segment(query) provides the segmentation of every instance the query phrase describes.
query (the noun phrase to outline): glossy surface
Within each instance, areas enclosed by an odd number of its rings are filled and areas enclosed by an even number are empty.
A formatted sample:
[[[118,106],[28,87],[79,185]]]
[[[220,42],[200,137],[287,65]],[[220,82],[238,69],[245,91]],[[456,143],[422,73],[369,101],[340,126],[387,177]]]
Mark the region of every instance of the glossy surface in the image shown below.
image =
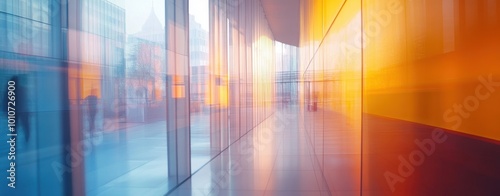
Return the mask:
[[[320,165],[320,169],[326,180],[328,186],[333,195],[359,195],[361,183],[361,136],[362,64],[362,49],[347,43],[361,44],[361,38],[355,35],[360,31],[361,23],[360,1],[302,1],[301,10],[301,20],[300,75],[303,82],[300,89],[301,95],[301,113],[303,125],[314,149],[314,154]]]
[[[142,1],[104,0],[1,0],[0,5],[0,56],[1,130],[8,131],[7,81],[16,82],[16,190],[6,186],[12,173],[2,172],[0,195],[305,195],[498,195],[500,178],[500,123],[497,119],[500,114],[500,66],[500,0],[300,0],[300,40],[299,46],[291,46],[276,41],[261,0],[154,0],[151,5]],[[14,149],[6,142],[11,136],[2,131],[0,153],[5,156]],[[9,168],[12,160],[0,157],[0,168]],[[201,10],[205,10],[205,16],[195,17]]]
[[[260,124],[253,130],[249,132],[197,172],[187,181],[168,195],[295,195],[331,195],[325,183],[317,162],[314,157],[310,143],[303,127],[299,125],[298,105],[288,105],[287,109],[280,109]]]
[[[498,183],[500,179],[500,155],[500,143],[496,141],[486,140],[430,126],[372,115],[365,115],[365,122],[370,125],[370,130],[379,130],[365,133],[364,141],[363,170],[362,176],[363,180],[363,195],[488,195],[496,195],[500,190]]]
[[[496,195],[499,191],[497,186],[500,179],[498,166],[500,132],[498,130],[500,124],[491,117],[499,115],[500,96],[496,94],[500,59],[498,55],[500,26],[500,1],[494,0],[464,1],[441,0],[403,1],[396,0],[388,1],[364,0],[363,5],[363,31],[365,35],[363,54],[363,111],[365,115],[363,123],[363,156],[362,191],[369,195],[385,194],[402,195]]]
[[[432,1],[421,0],[417,1],[392,0],[388,1],[367,0],[363,1],[328,1],[324,0],[312,1],[303,0],[301,4],[301,73],[304,84],[301,89],[305,127],[313,141],[316,157],[324,162],[322,166],[327,181],[335,178],[327,172],[329,168],[333,170],[337,167],[326,161],[330,154],[352,154],[354,158],[349,164],[353,169],[343,175],[350,183],[330,187],[345,187],[364,195],[411,195],[478,194],[493,195],[499,191],[492,185],[498,182],[498,170],[491,165],[497,164],[499,144],[498,121],[494,120],[498,113],[499,98],[498,93],[499,52],[500,2],[495,0],[465,1],[444,0]],[[328,137],[345,131],[351,136],[330,144]],[[349,141],[341,151],[337,147],[345,141]],[[334,160],[341,160],[338,155]]]
[[[498,110],[499,104],[498,85],[500,70],[498,66],[500,58],[497,52],[500,48],[500,0],[459,1],[444,0],[432,1],[415,1],[409,2],[396,0],[384,2],[368,0],[363,2],[363,28],[367,36],[363,53],[364,69],[364,112],[443,128],[500,141],[500,134],[497,130],[500,124],[490,117],[500,115]]]
[[[204,9],[206,22],[200,24],[189,15],[188,0],[155,0],[151,2],[114,0],[30,0],[16,1],[0,1],[0,83],[5,84],[10,80],[16,79],[18,91],[18,160],[18,187],[33,188],[0,189],[0,195],[136,195],[140,193],[155,195],[168,192],[254,127],[272,114],[274,103],[274,83],[275,44],[259,1],[240,1],[206,0]],[[1,112],[1,127],[7,127],[6,112]],[[2,106],[7,96],[6,85],[2,85]],[[10,165],[10,160],[0,159],[1,167]],[[10,146],[1,145],[0,152],[7,153]],[[7,184],[8,179],[2,177],[1,184]],[[2,140],[6,141],[9,137],[2,133]]]

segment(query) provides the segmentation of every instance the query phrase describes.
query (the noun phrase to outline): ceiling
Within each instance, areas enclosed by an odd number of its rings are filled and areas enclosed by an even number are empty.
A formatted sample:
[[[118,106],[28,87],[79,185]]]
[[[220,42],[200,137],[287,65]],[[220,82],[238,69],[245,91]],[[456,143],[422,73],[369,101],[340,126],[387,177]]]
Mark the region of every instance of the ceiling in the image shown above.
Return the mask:
[[[300,41],[300,0],[261,0],[262,5],[267,19],[274,36],[275,40],[284,43],[291,45],[298,46]]]

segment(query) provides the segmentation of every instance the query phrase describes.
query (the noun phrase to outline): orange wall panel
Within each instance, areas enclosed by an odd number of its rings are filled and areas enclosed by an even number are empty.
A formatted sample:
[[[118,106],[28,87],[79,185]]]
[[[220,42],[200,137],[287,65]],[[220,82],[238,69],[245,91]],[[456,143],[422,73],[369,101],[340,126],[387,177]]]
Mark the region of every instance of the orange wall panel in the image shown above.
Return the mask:
[[[499,123],[494,122],[490,116],[499,116],[500,112],[490,108],[498,108],[500,95],[495,94],[496,88],[487,99],[482,100],[476,97],[476,89],[484,83],[479,78],[488,78],[491,74],[494,81],[500,81],[500,58],[498,54],[500,50],[500,40],[498,36],[500,32],[499,1],[488,1],[484,0],[474,1],[444,0],[428,1],[400,1],[404,11],[399,15],[392,15],[389,23],[382,25],[378,33],[369,38],[369,42],[364,49],[364,111],[368,113],[440,127],[477,136],[500,140]],[[384,1],[365,0],[363,6],[363,25],[365,33],[370,26],[381,21],[374,16],[384,12]],[[466,111],[461,112],[460,106]]]

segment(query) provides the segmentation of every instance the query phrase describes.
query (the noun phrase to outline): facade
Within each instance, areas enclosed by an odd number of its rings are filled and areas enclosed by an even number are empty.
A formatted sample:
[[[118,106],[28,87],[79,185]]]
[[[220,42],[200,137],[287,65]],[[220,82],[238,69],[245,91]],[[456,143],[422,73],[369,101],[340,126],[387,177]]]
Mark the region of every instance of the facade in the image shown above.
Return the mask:
[[[500,75],[500,0],[436,0],[390,1],[272,0],[155,0],[151,2],[113,0],[1,0],[0,5],[0,132],[0,159],[0,195],[78,195],[404,195],[498,195],[500,178],[500,125],[496,119],[500,114]],[[126,27],[135,27],[134,32],[127,32]]]
[[[101,112],[97,113],[101,120],[97,128],[103,132],[108,121],[116,121],[116,119],[124,119],[125,115],[124,109],[119,107],[126,102],[123,98],[125,94],[125,10],[122,8],[106,0],[93,1],[91,0],[81,0],[79,8],[79,16],[80,22],[78,34],[81,49],[78,56],[82,72],[80,72],[80,98],[83,99],[92,94],[93,89],[100,100],[99,106]]]
[[[128,121],[144,122],[146,119],[151,120],[164,120],[165,116],[164,108],[166,107],[166,67],[162,65],[166,64],[165,39],[164,27],[160,22],[157,15],[152,7],[149,14],[140,31],[131,35],[128,35],[126,48],[127,52],[126,78],[127,88],[127,117]]]
[[[82,169],[82,162],[68,162],[67,154],[78,148],[69,135],[71,129],[78,130],[78,134],[84,135],[104,131],[109,121],[117,121],[124,114],[116,107],[123,101],[119,99],[124,92],[124,57],[125,13],[123,9],[105,0],[93,1],[87,0],[77,1],[34,0],[30,1],[0,1],[0,76],[2,83],[16,79],[17,107],[23,110],[17,113],[17,158],[15,162],[17,169],[17,180],[4,178],[3,182],[22,187],[31,187],[33,188],[1,189],[1,195],[68,195],[75,191],[82,191],[81,187],[73,189],[71,183],[83,183],[73,178],[67,171],[75,168]],[[2,165],[9,165],[8,159],[0,161]],[[95,101],[88,101],[91,96],[96,97]],[[7,149],[2,146],[2,152],[7,152]]]
[[[190,26],[189,39],[190,60],[191,86],[190,88],[191,92],[191,112],[199,112],[207,109],[205,105],[207,94],[207,83],[209,74],[208,69],[209,52],[208,51],[208,31],[202,28],[200,23],[197,22],[193,15],[190,15],[190,19],[189,28]]]
[[[304,116],[306,129],[315,149],[315,154],[330,190],[343,190],[364,195],[494,195],[499,190],[495,183],[499,177],[498,162],[499,142],[498,124],[494,125],[488,116],[498,116],[498,110],[488,109],[498,107],[498,97],[488,96],[484,81],[495,81],[500,70],[491,64],[498,64],[499,60],[494,52],[498,50],[500,23],[500,1],[450,1],[446,0],[410,1],[387,1],[365,0],[361,1],[347,1],[343,4],[335,1],[301,1],[300,68],[302,79],[309,81],[300,88],[304,104],[316,102],[318,110],[306,112]],[[339,182],[334,176],[340,173],[349,178]],[[341,139],[346,145],[339,148]],[[343,164],[333,164],[341,159]]]
[[[1,181],[5,185],[0,191],[2,195],[33,195],[39,191],[46,194],[63,195],[66,191],[62,189],[52,190],[40,187],[47,186],[53,186],[64,187],[70,185],[65,182],[58,182],[56,174],[48,174],[47,177],[54,179],[42,181],[37,178],[43,175],[43,171],[36,167],[49,165],[40,162],[38,150],[44,149],[47,153],[42,158],[47,162],[60,161],[65,158],[58,151],[63,149],[64,143],[57,137],[40,134],[39,130],[51,130],[51,134],[62,136],[63,132],[67,127],[62,124],[63,106],[68,98],[64,89],[54,89],[46,86],[55,84],[58,88],[58,83],[64,80],[59,73],[48,71],[62,69],[65,57],[63,45],[67,42],[59,38],[64,36],[66,28],[59,19],[58,11],[51,8],[52,1],[1,1],[0,6],[0,75],[2,86],[2,111],[7,111],[6,102],[7,85],[8,81],[15,81],[18,95],[17,103],[25,112],[18,112],[16,131],[19,135],[18,140],[30,141],[33,146],[21,148],[19,141],[17,148],[17,156],[15,162],[17,166],[17,179],[15,184],[4,176]],[[2,112],[0,124],[3,130],[8,130],[5,112]],[[3,167],[10,166],[11,160],[6,158],[1,158],[0,163]],[[13,187],[31,186],[35,189],[13,189],[7,186],[10,182]],[[1,145],[0,150],[6,154],[11,151],[10,146]],[[6,141],[12,138],[3,133],[1,139]],[[38,99],[34,97],[50,97],[56,96],[52,99]],[[59,176],[65,180],[66,176]],[[25,153],[32,150],[31,154]],[[36,112],[42,110],[46,112]],[[6,172],[10,177],[10,172]]]

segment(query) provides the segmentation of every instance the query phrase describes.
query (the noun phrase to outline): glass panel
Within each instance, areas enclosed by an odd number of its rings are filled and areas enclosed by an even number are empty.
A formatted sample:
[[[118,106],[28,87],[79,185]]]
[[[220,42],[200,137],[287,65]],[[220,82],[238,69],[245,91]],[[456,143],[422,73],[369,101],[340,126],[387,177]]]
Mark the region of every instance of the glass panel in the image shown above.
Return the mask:
[[[57,47],[64,44],[62,40],[52,40],[39,34],[45,27],[38,22],[13,14],[12,1],[6,1],[6,11],[11,14],[0,13],[0,26],[2,47],[0,49],[0,81],[2,85],[1,95],[2,109],[0,126],[6,131],[0,138],[4,141],[13,141],[0,146],[0,151],[8,156],[0,161],[0,165],[10,170],[7,174],[10,178],[3,178],[1,195],[71,195],[71,187],[72,179],[70,173],[72,169],[71,159],[68,154],[72,148],[69,133],[70,128],[69,119],[69,110],[67,82],[67,70],[63,60],[60,56],[53,58],[48,58],[46,54],[41,52],[41,44]],[[15,4],[23,5],[22,10],[26,9],[26,1],[22,1]],[[45,33],[52,36],[56,32],[50,31]],[[9,109],[8,101],[13,101]],[[46,175],[47,179],[41,177]]]
[[[72,137],[80,137],[76,142],[84,147],[71,153],[72,157],[80,155],[83,174],[73,174],[85,181],[73,191],[83,191],[88,195],[135,193],[138,189],[147,190],[149,194],[165,194],[169,189],[168,185],[167,132],[166,80],[167,66],[165,35],[165,2],[160,0],[149,4],[129,1],[82,0],[84,1],[70,1],[68,13],[75,13],[74,9],[82,9],[79,16],[71,15],[69,19],[70,24],[68,50],[69,56],[75,63],[70,65],[69,82],[72,113]]]
[[[189,8],[190,18],[189,27],[190,73],[190,78],[191,82],[190,93],[191,139],[191,172],[193,173],[199,170],[202,166],[210,161],[219,151],[216,149],[211,148],[210,137],[210,111],[208,82],[209,72],[208,68],[209,56],[208,50],[209,44],[209,13],[208,0],[191,0]]]
[[[303,117],[303,123],[314,150],[314,159],[319,169],[325,177],[318,180],[321,186],[327,187],[334,196],[337,190],[343,190],[348,194],[360,195],[361,153],[361,118],[362,66],[361,30],[361,6],[360,1],[352,1],[338,2],[326,1],[301,1],[302,16],[300,60],[300,73],[303,83],[300,88],[301,96],[301,106]]]
[[[488,117],[499,115],[499,103],[493,94],[495,87],[488,88],[487,81],[497,81],[500,70],[497,65],[500,61],[498,57],[500,24],[499,15],[499,1],[492,0],[476,1],[431,0],[417,1],[386,1],[364,0],[363,5],[363,26],[366,37],[363,59],[364,63],[364,97],[363,152],[363,190],[378,190],[370,194],[416,195],[434,194],[439,195],[468,195],[473,194],[486,195],[498,192],[496,182],[500,174],[498,142],[500,138],[497,122]]]

